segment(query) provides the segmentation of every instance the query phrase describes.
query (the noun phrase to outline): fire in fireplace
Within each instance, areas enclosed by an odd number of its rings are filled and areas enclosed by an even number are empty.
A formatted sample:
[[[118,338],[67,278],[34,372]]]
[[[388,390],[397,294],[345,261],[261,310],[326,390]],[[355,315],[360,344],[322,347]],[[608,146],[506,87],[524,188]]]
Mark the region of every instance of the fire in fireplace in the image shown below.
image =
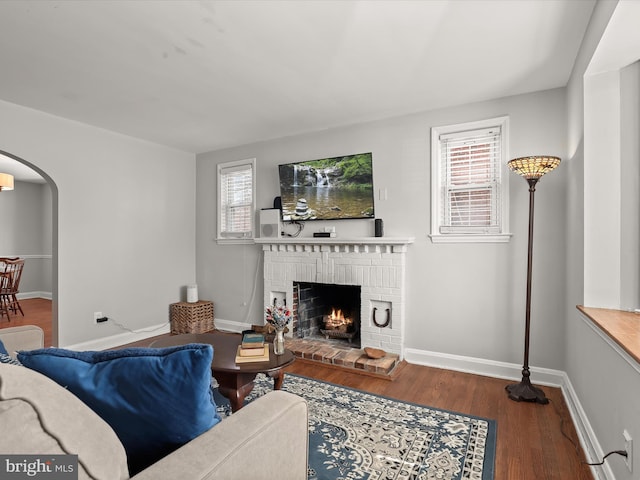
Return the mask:
[[[326,339],[333,338],[347,339],[351,344],[356,334],[355,326],[353,319],[349,317],[345,317],[341,309],[332,308],[331,313],[323,317],[324,329],[320,329]]]
[[[352,319],[346,318],[343,314],[341,309],[332,308],[330,314],[325,316],[324,321],[325,328],[331,330],[336,330],[340,332],[345,332],[352,327],[353,323]]]
[[[343,341],[352,346],[359,348],[360,344],[360,304],[361,290],[360,286],[328,284],[305,282],[294,282],[293,306],[294,318],[294,335],[299,338],[328,339]]]

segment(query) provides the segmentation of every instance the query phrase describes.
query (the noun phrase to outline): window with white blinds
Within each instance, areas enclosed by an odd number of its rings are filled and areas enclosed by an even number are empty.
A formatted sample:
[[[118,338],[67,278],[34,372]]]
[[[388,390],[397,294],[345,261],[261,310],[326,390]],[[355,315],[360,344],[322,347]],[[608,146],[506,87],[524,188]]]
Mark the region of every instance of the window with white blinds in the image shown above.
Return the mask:
[[[249,239],[253,237],[255,204],[255,159],[218,164],[218,239]]]
[[[481,237],[479,241],[503,241],[500,236],[507,232],[507,192],[505,187],[508,177],[506,173],[506,153],[507,117],[480,122],[433,128],[432,133],[432,237],[441,241],[447,238],[462,241],[472,241]]]

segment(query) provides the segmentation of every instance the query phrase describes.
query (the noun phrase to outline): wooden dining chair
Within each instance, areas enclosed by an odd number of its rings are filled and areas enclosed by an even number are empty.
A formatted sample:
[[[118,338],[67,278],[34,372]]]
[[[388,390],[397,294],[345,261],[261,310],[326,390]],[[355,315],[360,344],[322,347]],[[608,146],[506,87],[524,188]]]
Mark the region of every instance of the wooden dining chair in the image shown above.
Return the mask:
[[[5,313],[10,322],[10,312],[17,314],[18,310],[24,317],[24,313],[17,298],[19,290],[20,281],[24,265],[24,259],[18,258],[10,258],[2,257],[0,260],[0,320]]]

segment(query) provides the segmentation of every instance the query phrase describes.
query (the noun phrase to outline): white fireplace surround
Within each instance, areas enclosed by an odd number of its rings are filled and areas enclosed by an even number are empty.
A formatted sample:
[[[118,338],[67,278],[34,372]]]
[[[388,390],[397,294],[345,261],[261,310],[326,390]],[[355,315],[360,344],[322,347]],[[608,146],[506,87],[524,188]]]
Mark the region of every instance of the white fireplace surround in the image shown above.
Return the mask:
[[[406,274],[406,254],[408,245],[414,242],[413,238],[384,237],[348,238],[312,238],[256,239],[256,243],[262,244],[264,256],[264,305],[271,304],[275,300],[281,302],[286,299],[286,305],[293,305],[293,294],[294,282],[308,282],[343,285],[359,285],[361,289],[361,348],[371,347],[398,354],[402,360],[404,355],[405,306],[406,302],[405,278]]]

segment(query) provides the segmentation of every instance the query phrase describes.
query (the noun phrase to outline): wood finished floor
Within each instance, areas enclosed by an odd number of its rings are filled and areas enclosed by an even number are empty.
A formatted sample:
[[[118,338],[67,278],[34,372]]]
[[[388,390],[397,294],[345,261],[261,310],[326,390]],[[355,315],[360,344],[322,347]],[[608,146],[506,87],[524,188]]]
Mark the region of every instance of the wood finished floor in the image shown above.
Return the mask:
[[[508,399],[504,388],[508,381],[492,378],[409,364],[405,366],[394,381],[369,377],[341,369],[331,368],[315,363],[295,362],[286,371],[362,390],[400,400],[497,420],[498,427],[495,472],[494,480],[594,480],[589,467],[581,462],[585,460],[581,448],[576,448],[574,444],[578,444],[577,435],[561,392],[558,388],[542,387],[550,401],[549,405],[541,405],[515,402]],[[20,301],[26,317],[12,316],[8,323],[5,316],[0,322],[0,328],[28,324],[40,325],[44,330],[46,346],[52,345],[51,302],[43,299],[32,299]],[[132,345],[146,345],[154,339],[149,339]],[[563,434],[573,439],[573,444]]]

